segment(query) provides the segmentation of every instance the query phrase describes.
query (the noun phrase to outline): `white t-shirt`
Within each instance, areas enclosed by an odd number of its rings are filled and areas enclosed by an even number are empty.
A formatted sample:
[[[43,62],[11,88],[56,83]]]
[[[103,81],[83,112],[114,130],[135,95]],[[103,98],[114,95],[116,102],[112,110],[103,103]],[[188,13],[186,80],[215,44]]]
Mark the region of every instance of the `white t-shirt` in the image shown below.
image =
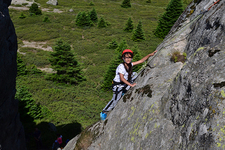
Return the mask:
[[[121,80],[119,74],[119,73],[123,74],[125,79],[128,80],[128,73],[125,68],[124,65],[125,64],[121,64],[117,67],[116,72],[116,74],[114,79],[112,79],[116,82],[121,82]],[[133,63],[130,64],[133,66]]]

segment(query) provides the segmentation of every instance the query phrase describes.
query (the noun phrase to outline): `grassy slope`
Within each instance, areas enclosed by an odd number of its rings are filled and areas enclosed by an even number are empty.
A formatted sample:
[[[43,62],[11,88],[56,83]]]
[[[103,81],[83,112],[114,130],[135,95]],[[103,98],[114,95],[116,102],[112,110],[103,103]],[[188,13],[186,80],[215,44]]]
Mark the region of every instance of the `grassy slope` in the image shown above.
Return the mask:
[[[126,9],[120,7],[122,1],[96,0],[92,2],[96,5],[94,6],[89,6],[90,0],[85,1],[77,0],[58,0],[59,6],[51,6],[46,4],[46,0],[35,0],[40,4],[42,8],[47,8],[51,10],[55,8],[62,10],[64,13],[43,12],[43,16],[36,16],[30,17],[28,11],[23,11],[10,9],[10,15],[15,27],[18,38],[19,47],[21,52],[26,52],[26,55],[21,58],[28,64],[26,65],[34,64],[40,67],[49,66],[48,58],[49,52],[43,51],[38,49],[21,47],[22,45],[22,40],[33,41],[47,41],[46,47],[48,45],[53,47],[56,39],[61,38],[72,46],[72,50],[77,56],[77,60],[81,63],[84,68],[85,74],[88,80],[77,86],[63,85],[57,84],[50,81],[46,81],[42,75],[32,75],[17,78],[17,85],[23,85],[27,86],[32,94],[34,99],[43,106],[45,106],[51,111],[51,115],[36,121],[39,125],[42,123],[51,122],[55,124],[60,131],[62,126],[69,125],[75,123],[79,124],[84,128],[96,121],[99,121],[99,113],[111,98],[112,94],[111,91],[103,92],[100,90],[100,86],[103,80],[103,75],[106,70],[111,58],[114,54],[114,51],[107,48],[108,43],[114,39],[119,42],[125,39],[130,49],[137,45],[142,56],[152,52],[162,40],[153,36],[153,31],[157,25],[157,20],[160,14],[164,12],[165,8],[169,1],[165,0],[152,0],[152,3],[147,3],[143,0],[131,1],[133,7]],[[94,27],[88,28],[80,28],[75,25],[75,20],[76,14],[80,11],[90,11],[93,7],[95,8],[99,18],[102,17],[112,25],[102,29],[97,28],[97,23]],[[131,40],[132,34],[122,31],[129,17],[132,18],[135,28],[140,20],[142,23],[146,40],[141,42],[134,42]],[[43,23],[44,16],[48,16],[51,22],[49,23]],[[21,11],[27,16],[24,20],[19,18]],[[72,8],[73,12],[67,11]]]

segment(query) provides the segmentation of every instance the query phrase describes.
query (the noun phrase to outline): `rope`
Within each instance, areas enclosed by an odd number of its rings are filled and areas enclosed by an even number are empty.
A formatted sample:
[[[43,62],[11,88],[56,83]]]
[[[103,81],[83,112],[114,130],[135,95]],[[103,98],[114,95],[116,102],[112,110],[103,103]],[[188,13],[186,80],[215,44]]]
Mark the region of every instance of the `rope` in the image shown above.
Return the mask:
[[[169,36],[164,40],[165,42],[169,39],[173,39],[174,38],[180,34],[180,31],[182,31],[191,24],[195,21],[201,17],[207,12],[216,4],[221,0],[219,0],[215,2],[214,1],[213,5],[211,5],[206,11],[202,11],[198,14],[200,15],[198,15],[188,23],[183,26],[182,28],[175,32],[177,34],[171,34],[173,35]],[[160,48],[159,49],[156,54],[152,57],[146,62],[145,63],[137,72],[137,78],[145,69],[146,65],[158,55],[162,49],[167,47],[171,45],[180,41],[182,40],[179,40],[179,41],[166,45]],[[184,38],[185,39],[187,36]],[[173,38],[171,38],[172,36]],[[168,40],[170,41],[172,40]]]

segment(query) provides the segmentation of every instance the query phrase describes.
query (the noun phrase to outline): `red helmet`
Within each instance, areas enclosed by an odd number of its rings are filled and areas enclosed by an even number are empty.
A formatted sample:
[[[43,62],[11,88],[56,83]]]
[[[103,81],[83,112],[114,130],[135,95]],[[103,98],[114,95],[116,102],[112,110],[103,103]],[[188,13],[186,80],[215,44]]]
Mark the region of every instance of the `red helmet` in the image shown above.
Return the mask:
[[[133,54],[133,50],[132,52],[130,49],[126,49],[122,52],[122,56],[123,54],[128,52]]]

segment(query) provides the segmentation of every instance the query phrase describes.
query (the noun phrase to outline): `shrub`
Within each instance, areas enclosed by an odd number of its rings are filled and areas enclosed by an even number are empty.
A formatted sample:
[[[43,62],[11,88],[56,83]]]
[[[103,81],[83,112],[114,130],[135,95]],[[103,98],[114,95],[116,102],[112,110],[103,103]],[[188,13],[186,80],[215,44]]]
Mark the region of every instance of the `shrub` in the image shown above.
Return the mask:
[[[94,6],[94,2],[93,4],[92,0],[89,4],[89,6]]]
[[[126,8],[130,8],[131,6],[130,0],[124,0],[122,3],[121,7]]]
[[[187,58],[187,55],[184,51],[183,55],[186,61]]]
[[[22,12],[19,17],[21,19],[27,18],[26,17]]]
[[[49,16],[45,16],[43,20],[43,22],[50,22],[49,18],[47,17]]]
[[[27,66],[28,74],[40,74],[43,72],[39,69],[38,69],[36,65],[32,64]]]
[[[171,60],[172,61],[175,63],[177,62],[181,62],[184,63],[186,59],[186,55],[187,57],[186,53],[182,53],[184,54],[182,56],[179,51],[176,51],[172,53]]]
[[[35,3],[33,3],[29,9],[30,14],[33,15],[33,14],[38,15],[42,15],[42,13],[40,9],[39,9],[37,4]]]
[[[142,23],[140,20],[136,29],[133,34],[132,39],[134,41],[138,41],[145,40],[144,35],[144,33],[142,27]]]
[[[125,29],[124,30],[124,31],[131,32],[133,31],[134,25],[133,27],[133,22],[131,18],[132,17],[130,17],[127,22],[126,25]]]

